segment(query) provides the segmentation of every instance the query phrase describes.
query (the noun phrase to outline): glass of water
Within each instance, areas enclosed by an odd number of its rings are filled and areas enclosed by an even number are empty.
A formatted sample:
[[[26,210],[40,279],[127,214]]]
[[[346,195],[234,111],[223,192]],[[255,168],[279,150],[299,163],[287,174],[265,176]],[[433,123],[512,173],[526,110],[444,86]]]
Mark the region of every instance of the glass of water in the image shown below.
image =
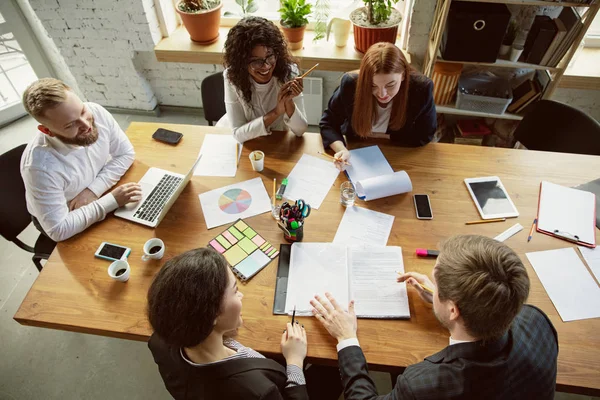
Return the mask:
[[[280,220],[280,215],[281,205],[276,203],[278,203],[278,201],[276,198],[272,197],[271,200],[271,210],[273,218],[278,221]]]
[[[346,181],[341,184],[340,189],[340,202],[346,207],[353,206],[355,201],[356,195],[356,191],[354,186],[351,181]]]

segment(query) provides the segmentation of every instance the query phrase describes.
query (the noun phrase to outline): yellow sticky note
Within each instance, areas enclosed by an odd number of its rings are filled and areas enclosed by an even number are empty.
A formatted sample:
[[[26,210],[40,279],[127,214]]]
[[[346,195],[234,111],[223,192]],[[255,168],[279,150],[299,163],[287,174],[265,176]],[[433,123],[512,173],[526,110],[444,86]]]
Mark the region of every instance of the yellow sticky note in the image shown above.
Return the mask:
[[[230,264],[231,266],[235,266],[236,265],[245,258],[247,257],[247,253],[243,250],[236,244],[236,245],[232,247],[224,253],[223,254],[223,255]]]
[[[247,224],[246,224],[241,220],[234,224],[234,225],[238,230],[242,232],[247,228],[248,228]]]

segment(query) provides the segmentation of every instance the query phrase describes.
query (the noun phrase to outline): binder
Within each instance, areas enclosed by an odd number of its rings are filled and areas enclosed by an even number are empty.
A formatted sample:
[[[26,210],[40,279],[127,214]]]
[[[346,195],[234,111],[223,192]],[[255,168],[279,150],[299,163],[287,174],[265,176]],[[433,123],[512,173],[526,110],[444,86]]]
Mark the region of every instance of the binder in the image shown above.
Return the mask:
[[[593,193],[554,184],[543,180],[540,185],[540,194],[539,194],[537,231],[552,236],[592,248],[596,248],[596,197]]]

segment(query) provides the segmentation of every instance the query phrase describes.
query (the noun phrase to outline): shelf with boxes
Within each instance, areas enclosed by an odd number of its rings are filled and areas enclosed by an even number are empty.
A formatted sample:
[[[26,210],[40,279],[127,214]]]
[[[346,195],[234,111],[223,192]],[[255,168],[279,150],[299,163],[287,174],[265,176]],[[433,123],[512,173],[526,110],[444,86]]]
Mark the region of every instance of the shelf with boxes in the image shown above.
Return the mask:
[[[600,1],[570,2],[502,0],[438,0],[430,33],[428,50],[425,56],[424,73],[434,80],[436,108],[439,113],[519,120],[524,109],[533,102],[551,97],[600,6]],[[508,92],[502,92],[499,99],[494,99],[483,89],[460,87],[461,75],[478,73],[485,78],[491,75],[493,70],[505,72],[495,74],[510,84]],[[531,27],[518,26],[515,17],[506,4],[521,6],[539,6],[552,7],[555,18],[545,15],[532,16],[533,22]],[[469,95],[471,102],[459,101],[461,93]],[[508,106],[487,108],[490,103],[500,104],[500,100]],[[521,42],[517,43],[514,36],[520,36]],[[479,102],[475,96],[485,96]]]

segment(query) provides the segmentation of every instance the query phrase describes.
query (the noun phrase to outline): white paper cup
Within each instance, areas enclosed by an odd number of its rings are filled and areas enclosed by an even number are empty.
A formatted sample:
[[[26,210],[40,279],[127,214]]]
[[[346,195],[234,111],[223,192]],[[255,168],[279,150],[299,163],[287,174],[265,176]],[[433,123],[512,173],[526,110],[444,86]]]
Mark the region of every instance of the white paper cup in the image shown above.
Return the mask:
[[[261,172],[264,168],[264,159],[265,157],[263,152],[261,151],[254,151],[249,154],[249,156],[252,167],[254,171]]]
[[[128,281],[130,276],[130,272],[131,268],[127,261],[123,260],[117,260],[112,263],[108,268],[108,275],[113,279],[117,281],[124,282]],[[120,272],[124,270],[124,272]]]
[[[160,259],[164,256],[165,250],[165,245],[162,239],[154,238],[147,241],[144,245],[143,249],[144,255],[142,256],[142,260],[145,261],[152,259],[156,259],[156,260]],[[151,253],[151,250],[158,245],[161,249],[157,252]]]

